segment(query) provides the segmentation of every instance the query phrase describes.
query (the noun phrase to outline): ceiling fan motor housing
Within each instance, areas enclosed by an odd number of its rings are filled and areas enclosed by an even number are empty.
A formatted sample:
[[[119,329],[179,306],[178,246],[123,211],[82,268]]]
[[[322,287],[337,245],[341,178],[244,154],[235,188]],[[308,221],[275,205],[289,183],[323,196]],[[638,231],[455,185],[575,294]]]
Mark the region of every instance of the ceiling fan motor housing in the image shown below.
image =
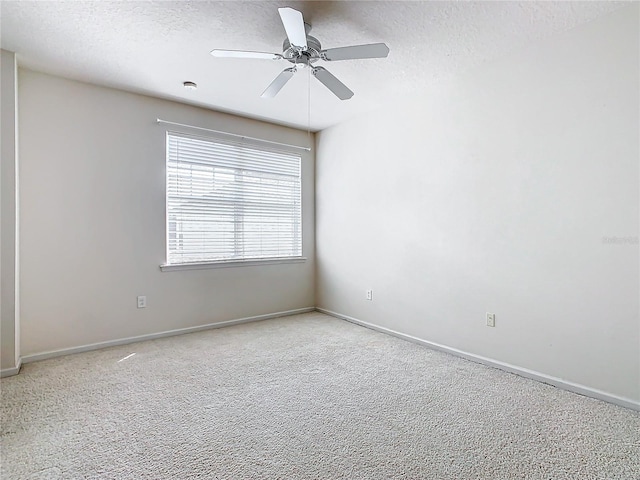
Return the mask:
[[[307,34],[306,38],[307,42],[307,50],[301,50],[295,47],[292,47],[288,39],[286,37],[283,43],[283,50],[282,57],[293,64],[303,64],[308,65],[314,63],[322,58],[321,52],[322,48],[319,40]]]

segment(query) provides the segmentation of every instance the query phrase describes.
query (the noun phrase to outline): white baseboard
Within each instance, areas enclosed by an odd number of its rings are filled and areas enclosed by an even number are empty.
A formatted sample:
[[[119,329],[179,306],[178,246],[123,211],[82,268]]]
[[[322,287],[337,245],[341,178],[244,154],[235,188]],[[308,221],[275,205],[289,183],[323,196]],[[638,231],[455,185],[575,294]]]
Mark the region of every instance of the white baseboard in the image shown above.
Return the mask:
[[[0,378],[3,378],[16,375],[19,373],[22,364],[22,360],[23,359],[19,358],[16,366],[12,368],[9,368],[0,370]]]
[[[137,336],[102,342],[81,346],[28,355],[22,357],[21,362],[25,364],[67,355],[101,349],[105,348],[161,338],[197,332],[205,330],[221,328],[240,324],[305,313],[316,310],[313,306],[304,308],[249,317],[192,327],[178,329],[156,333]]]
[[[513,365],[493,359],[470,353],[450,347],[432,342],[367,322],[345,315],[322,308],[316,307],[316,311],[368,328],[437,350],[457,356],[478,363],[512,373],[565,390],[634,410],[640,411],[640,402],[627,398],[621,397],[599,390],[551,376],[535,371]]]
[[[319,307],[304,308],[249,317],[209,324],[120,339],[24,356],[19,360],[17,367],[0,370],[0,378],[6,377],[18,374],[22,364],[30,363],[66,355],[84,352],[160,338],[185,334],[235,325],[316,311],[368,328],[437,350],[488,366],[496,368],[572,392],[614,404],[640,412],[640,402],[627,398],[621,397],[599,390],[496,360],[467,352],[409,335]]]

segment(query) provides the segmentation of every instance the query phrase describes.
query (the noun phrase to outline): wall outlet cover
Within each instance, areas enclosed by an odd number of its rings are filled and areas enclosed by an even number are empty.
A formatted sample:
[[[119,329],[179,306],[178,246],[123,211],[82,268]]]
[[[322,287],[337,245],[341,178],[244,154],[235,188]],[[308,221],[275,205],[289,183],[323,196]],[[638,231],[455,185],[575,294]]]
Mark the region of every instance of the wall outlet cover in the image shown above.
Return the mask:
[[[486,315],[486,325],[491,327],[495,327],[495,315],[496,314],[487,312]]]
[[[146,308],[146,296],[138,296],[137,299],[137,308]]]

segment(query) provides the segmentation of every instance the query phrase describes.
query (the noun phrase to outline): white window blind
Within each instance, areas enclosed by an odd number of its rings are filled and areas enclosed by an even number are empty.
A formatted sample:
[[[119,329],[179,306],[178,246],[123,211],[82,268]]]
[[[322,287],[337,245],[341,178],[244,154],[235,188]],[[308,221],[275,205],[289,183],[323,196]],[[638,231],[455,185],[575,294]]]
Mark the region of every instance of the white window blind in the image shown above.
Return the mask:
[[[302,257],[301,211],[301,157],[295,154],[269,151],[259,147],[233,144],[180,134],[167,133],[167,261],[168,265],[204,262],[217,262]]]

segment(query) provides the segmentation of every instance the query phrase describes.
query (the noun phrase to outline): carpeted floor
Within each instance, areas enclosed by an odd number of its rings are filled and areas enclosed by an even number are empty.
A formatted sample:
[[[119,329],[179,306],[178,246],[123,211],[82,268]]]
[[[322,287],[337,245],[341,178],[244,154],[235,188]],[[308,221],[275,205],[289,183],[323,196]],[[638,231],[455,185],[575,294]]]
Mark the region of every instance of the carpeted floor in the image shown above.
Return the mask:
[[[640,414],[435,351],[317,313],[301,315],[122,346],[25,365],[20,375],[1,380],[2,479],[334,479],[636,479],[640,478]]]

